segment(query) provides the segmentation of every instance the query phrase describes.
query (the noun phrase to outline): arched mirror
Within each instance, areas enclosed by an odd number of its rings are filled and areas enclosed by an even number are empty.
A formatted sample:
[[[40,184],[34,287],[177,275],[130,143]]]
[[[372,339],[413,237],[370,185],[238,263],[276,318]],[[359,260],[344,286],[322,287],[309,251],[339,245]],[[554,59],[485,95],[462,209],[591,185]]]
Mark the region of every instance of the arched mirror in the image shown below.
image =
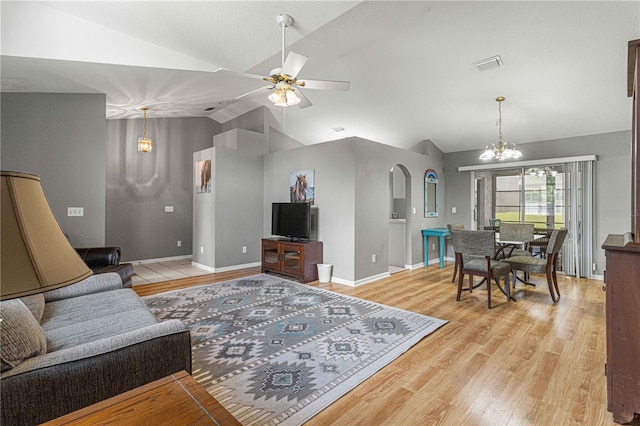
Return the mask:
[[[432,217],[438,217],[438,178],[436,173],[434,169],[429,169],[425,173],[424,184],[425,217],[429,218]]]

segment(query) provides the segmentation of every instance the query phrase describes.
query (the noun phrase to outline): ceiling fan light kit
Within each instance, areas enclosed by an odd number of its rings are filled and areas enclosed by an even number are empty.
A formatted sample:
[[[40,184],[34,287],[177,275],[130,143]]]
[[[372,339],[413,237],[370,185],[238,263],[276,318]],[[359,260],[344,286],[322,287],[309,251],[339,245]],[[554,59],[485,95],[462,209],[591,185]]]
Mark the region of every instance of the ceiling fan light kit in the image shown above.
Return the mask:
[[[507,159],[518,159],[522,157],[522,153],[517,148],[515,144],[508,142],[503,142],[501,126],[502,122],[501,111],[501,105],[505,98],[505,97],[500,96],[496,98],[499,106],[499,118],[496,123],[499,127],[499,139],[497,144],[490,144],[485,147],[485,151],[480,155],[479,159],[484,160],[496,159],[500,160]]]

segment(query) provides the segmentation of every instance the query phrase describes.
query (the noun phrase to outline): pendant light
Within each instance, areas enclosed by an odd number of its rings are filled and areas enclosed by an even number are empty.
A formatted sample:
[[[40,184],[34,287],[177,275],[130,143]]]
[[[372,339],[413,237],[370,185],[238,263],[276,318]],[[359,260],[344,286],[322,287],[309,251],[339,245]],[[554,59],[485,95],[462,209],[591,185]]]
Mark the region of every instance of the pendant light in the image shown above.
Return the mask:
[[[146,134],[147,120],[147,112],[149,108],[145,107],[140,108],[144,113],[144,124],[143,137],[138,138],[137,148],[139,152],[147,153],[152,151],[152,142],[151,138],[147,138]]]
[[[508,142],[503,143],[501,125],[502,121],[501,112],[501,105],[505,98],[505,97],[500,96],[496,98],[499,106],[499,118],[496,123],[499,127],[499,137],[498,144],[491,144],[486,146],[485,150],[478,159],[484,160],[495,159],[501,160],[506,159],[517,159],[522,157],[522,153],[517,148],[515,144]]]

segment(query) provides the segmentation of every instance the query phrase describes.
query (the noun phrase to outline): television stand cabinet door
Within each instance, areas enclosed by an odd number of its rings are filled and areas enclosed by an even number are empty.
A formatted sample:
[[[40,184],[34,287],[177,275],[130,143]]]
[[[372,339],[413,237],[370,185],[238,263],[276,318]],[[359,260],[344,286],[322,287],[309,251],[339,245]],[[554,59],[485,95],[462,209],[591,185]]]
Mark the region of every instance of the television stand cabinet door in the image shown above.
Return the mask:
[[[299,281],[305,283],[318,279],[316,265],[323,262],[323,249],[322,242],[318,241],[292,241],[273,238],[269,239],[262,239],[262,272],[274,272],[296,278]]]

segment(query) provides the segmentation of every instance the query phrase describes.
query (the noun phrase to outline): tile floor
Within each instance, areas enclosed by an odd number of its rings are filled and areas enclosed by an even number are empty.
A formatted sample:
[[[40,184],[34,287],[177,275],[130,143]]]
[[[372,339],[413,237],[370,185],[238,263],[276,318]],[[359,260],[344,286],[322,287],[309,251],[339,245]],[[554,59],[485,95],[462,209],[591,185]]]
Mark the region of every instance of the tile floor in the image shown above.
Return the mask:
[[[174,279],[184,278],[212,273],[208,271],[191,265],[191,258],[178,260],[153,263],[135,263],[133,264],[135,274],[133,278],[133,286],[142,285]]]

